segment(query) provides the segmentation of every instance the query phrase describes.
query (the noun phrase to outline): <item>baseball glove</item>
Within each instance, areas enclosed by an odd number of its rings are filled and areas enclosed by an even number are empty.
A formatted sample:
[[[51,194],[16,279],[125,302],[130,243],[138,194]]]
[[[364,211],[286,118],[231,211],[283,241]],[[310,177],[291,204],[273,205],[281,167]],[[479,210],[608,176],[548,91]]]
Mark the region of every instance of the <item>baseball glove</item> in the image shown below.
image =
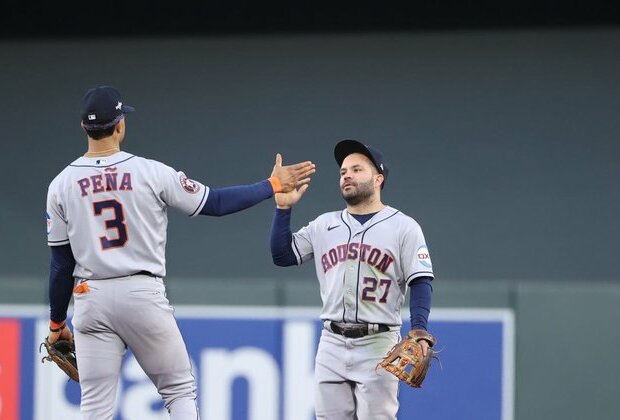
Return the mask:
[[[420,388],[430,367],[431,359],[436,357],[435,352],[432,348],[436,343],[436,339],[430,334],[423,330],[413,330],[397,344],[393,347],[379,364],[383,368],[414,388]],[[429,344],[426,358],[423,355],[419,340],[427,340]]]
[[[77,382],[79,382],[79,375],[77,366],[77,362],[75,354],[75,346],[73,341],[63,340],[59,340],[53,343],[49,343],[47,337],[44,342],[40,346],[40,351],[43,346],[47,351],[48,355],[43,357],[41,361],[43,362],[48,361],[53,362],[72,379]]]

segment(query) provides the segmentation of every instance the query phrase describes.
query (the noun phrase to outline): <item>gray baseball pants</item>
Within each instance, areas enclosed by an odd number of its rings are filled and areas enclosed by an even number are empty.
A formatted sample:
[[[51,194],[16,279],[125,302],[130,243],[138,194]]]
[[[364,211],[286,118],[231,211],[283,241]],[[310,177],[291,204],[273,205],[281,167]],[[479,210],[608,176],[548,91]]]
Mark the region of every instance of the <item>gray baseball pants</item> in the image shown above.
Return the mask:
[[[398,379],[386,371],[376,367],[382,358],[400,339],[399,331],[386,332],[359,338],[346,338],[323,329],[319,344],[315,364],[316,390],[315,399],[316,419],[321,420],[395,420],[399,406],[398,397]]]
[[[198,411],[196,403],[196,387],[187,350],[165,293],[165,287],[162,279],[143,275],[135,275],[111,279],[87,281],[89,291],[81,294],[74,293],[74,316],[72,321],[74,328],[77,361],[80,376],[81,398],[80,410],[83,420],[112,420],[115,412],[115,402],[122,360],[127,348],[131,349],[137,361],[156,387],[163,400],[172,420],[198,420]]]

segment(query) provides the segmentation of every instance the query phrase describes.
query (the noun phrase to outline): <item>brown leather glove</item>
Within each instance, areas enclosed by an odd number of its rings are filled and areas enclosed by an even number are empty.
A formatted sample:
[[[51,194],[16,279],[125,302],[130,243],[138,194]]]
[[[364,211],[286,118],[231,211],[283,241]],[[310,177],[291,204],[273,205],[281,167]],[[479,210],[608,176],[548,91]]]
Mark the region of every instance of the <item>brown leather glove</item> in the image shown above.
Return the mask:
[[[420,388],[430,367],[431,359],[435,357],[435,352],[432,347],[436,344],[436,338],[424,330],[413,330],[397,344],[393,347],[379,364],[383,368],[397,377],[409,385],[416,388]],[[430,344],[426,356],[423,355],[422,347],[418,341],[425,340]]]
[[[39,348],[44,347],[47,351],[48,355],[42,358],[42,362],[48,361],[53,362],[72,379],[77,382],[79,382],[79,376],[76,359],[74,342],[67,340],[59,340],[51,344],[46,338]]]

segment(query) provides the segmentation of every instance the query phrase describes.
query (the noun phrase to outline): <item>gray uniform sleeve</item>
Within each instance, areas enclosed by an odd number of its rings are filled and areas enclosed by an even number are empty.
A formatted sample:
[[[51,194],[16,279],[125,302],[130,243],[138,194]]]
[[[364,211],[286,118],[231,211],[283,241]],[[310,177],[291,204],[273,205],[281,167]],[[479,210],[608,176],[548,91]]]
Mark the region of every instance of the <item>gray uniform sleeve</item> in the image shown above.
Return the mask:
[[[59,200],[58,185],[56,182],[52,182],[48,189],[46,211],[47,233],[47,241],[49,246],[59,246],[69,244],[69,239],[67,229],[68,226],[63,207]]]
[[[160,197],[166,205],[176,208],[188,215],[192,217],[198,214],[206,202],[209,192],[209,188],[197,181],[190,179],[183,173],[161,163],[158,172],[161,185],[161,193]]]
[[[403,231],[403,236],[401,239],[401,261],[403,274],[407,284],[409,284],[415,278],[424,276],[434,278],[433,270],[429,252],[425,240],[423,233],[419,225],[415,221],[411,220]]]

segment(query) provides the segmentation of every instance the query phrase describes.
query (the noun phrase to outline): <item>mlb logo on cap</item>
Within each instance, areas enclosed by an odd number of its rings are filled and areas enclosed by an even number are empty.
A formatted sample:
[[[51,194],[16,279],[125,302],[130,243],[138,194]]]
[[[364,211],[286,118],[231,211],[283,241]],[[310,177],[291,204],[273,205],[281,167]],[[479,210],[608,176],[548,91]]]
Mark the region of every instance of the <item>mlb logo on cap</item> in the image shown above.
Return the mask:
[[[133,107],[123,104],[121,100],[121,96],[116,88],[109,86],[100,86],[89,89],[82,100],[81,113],[82,124],[85,130],[101,130],[109,128],[117,124],[123,118],[124,114],[135,111]]]

